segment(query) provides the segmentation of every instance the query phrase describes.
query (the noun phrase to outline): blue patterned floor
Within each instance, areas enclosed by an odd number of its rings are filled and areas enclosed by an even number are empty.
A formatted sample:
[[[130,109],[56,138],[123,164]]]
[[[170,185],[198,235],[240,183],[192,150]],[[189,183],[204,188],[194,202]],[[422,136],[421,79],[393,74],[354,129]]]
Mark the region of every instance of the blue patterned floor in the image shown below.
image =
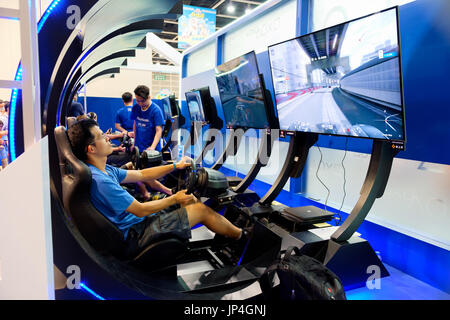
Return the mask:
[[[371,290],[366,287],[359,288],[347,291],[346,294],[348,300],[450,300],[450,295],[425,283],[390,266],[385,264],[385,265],[391,276],[380,279],[380,288]]]

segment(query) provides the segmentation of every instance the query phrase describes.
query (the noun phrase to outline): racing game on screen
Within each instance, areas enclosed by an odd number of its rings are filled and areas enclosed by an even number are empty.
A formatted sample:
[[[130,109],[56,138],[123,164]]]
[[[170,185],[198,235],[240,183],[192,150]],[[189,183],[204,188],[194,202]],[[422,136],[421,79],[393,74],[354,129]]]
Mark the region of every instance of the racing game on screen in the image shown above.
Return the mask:
[[[395,8],[309,34],[269,47],[269,55],[279,120],[281,130],[298,131],[404,141],[403,111],[397,17],[397,9]]]
[[[195,90],[195,91],[186,92],[185,94],[189,112],[190,114],[191,121],[196,122],[200,122],[205,123],[206,121],[205,117],[202,103],[201,94],[199,90]]]
[[[263,91],[260,81],[255,52],[251,52],[231,60],[215,68],[216,80],[218,86],[220,98],[224,112],[224,116],[227,128],[250,128],[261,129],[269,127],[265,102],[264,100]]]

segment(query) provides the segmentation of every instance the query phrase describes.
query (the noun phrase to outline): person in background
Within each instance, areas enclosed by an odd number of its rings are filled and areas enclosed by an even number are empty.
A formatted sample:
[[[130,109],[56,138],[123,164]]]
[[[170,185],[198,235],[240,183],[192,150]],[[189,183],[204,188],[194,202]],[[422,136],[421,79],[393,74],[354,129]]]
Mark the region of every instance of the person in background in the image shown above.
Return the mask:
[[[117,130],[126,134],[132,138],[134,138],[133,126],[134,122],[131,118],[131,115],[133,107],[133,97],[130,92],[126,92],[122,94],[122,99],[124,106],[119,109],[116,114],[115,127]]]
[[[5,168],[8,164],[8,143],[7,145],[8,127],[7,129],[8,120],[6,116],[4,115],[0,115],[0,157],[2,168]]]
[[[84,108],[78,101],[77,103],[77,95],[75,94],[73,98],[73,100],[70,105],[67,113],[67,117],[77,117],[84,114],[85,113]]]
[[[8,120],[9,102],[7,101],[0,100],[0,159],[2,168],[5,168],[8,164]]]
[[[134,122],[133,127],[134,137],[135,135],[134,146],[138,147],[140,153],[146,150],[154,150],[161,151],[160,140],[161,140],[163,127],[165,123],[163,114],[161,108],[151,101],[150,91],[148,87],[144,85],[138,85],[134,91],[137,104],[132,107],[131,118]],[[140,180],[137,184],[140,191],[144,198],[145,199],[150,198],[150,194],[143,183]],[[171,195],[171,191],[169,189],[162,191],[170,195]],[[150,186],[154,191],[156,186],[150,185]]]
[[[139,85],[134,91],[137,104],[134,105],[132,109],[131,118],[134,121],[133,130],[135,134],[135,144],[139,149],[140,153],[147,149],[161,151],[160,142],[162,134],[162,130],[165,123],[163,114],[161,108],[151,101],[150,91],[148,87],[144,85]]]

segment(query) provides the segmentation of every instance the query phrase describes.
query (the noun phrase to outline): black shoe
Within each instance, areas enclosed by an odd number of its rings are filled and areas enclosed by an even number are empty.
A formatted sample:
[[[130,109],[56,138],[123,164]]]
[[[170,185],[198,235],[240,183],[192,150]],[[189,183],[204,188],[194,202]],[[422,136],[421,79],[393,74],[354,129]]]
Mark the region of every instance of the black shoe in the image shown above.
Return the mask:
[[[241,237],[237,240],[236,241],[236,246],[240,248],[246,246],[247,243],[251,238],[253,234],[253,224],[252,226],[243,228],[240,230],[242,230]]]
[[[250,220],[249,217],[243,216],[245,215],[240,214],[234,223],[236,226],[242,229],[246,228],[250,224]]]

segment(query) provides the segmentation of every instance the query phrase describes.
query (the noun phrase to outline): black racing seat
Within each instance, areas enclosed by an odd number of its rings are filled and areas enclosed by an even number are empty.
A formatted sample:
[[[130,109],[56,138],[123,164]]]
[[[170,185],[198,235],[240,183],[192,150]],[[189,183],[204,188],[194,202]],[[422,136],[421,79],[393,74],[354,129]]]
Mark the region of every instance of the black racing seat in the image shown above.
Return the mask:
[[[76,121],[76,117],[68,117],[66,118],[67,128],[69,128],[74,124],[75,124],[77,120]]]
[[[91,172],[87,165],[81,161],[73,154],[65,127],[61,126],[55,128],[55,136],[58,152],[62,184],[62,198],[65,211],[82,236],[97,253],[107,256],[113,256],[146,271],[156,270],[173,265],[187,252],[187,241],[176,238],[159,239],[142,250],[138,251],[132,241],[124,241],[122,232],[108,219],[104,216],[92,205],[89,192],[92,179]]]

